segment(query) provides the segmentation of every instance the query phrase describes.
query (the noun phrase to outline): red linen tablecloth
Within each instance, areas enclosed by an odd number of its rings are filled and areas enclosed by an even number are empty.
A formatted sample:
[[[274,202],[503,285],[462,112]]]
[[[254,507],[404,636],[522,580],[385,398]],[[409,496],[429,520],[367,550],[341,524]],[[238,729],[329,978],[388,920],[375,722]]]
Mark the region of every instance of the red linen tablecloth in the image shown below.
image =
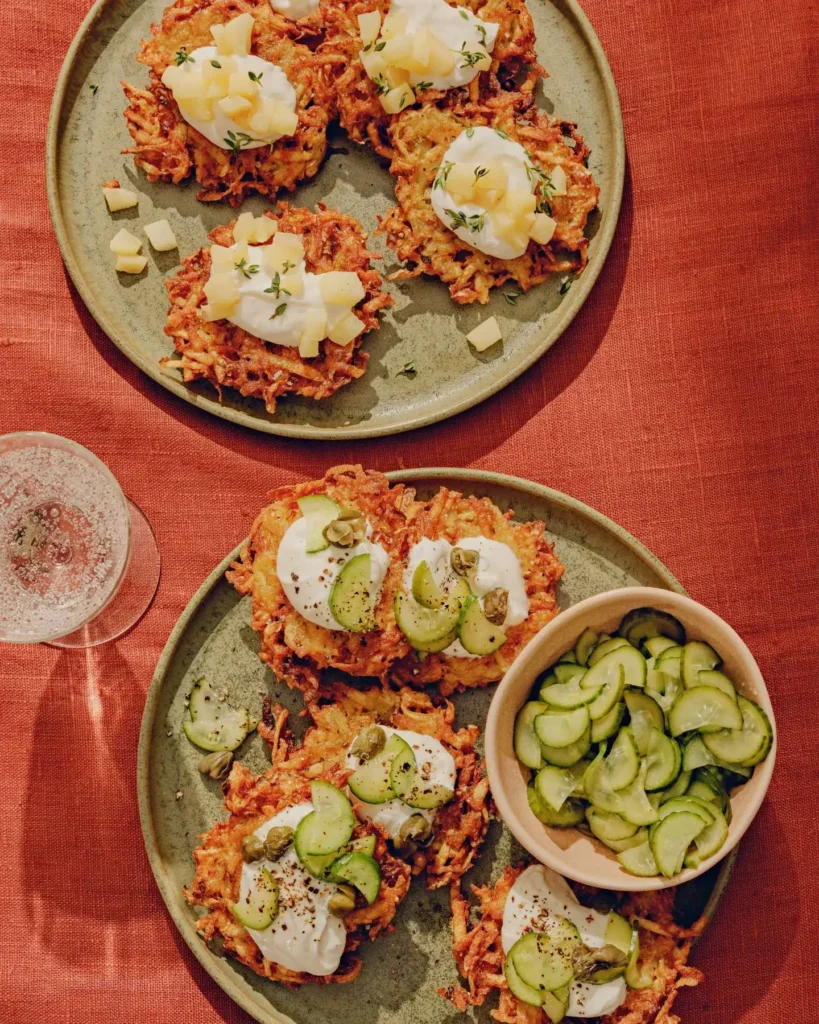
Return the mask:
[[[607,266],[587,305],[558,345],[504,393],[448,423],[394,439],[337,446],[289,442],[245,431],[191,409],[138,372],[98,330],[69,286],[49,224],[44,178],[44,139],[51,92],[64,54],[88,6],[88,0],[6,3],[2,24],[0,316],[0,433],[40,428],[72,437],[101,456],[152,520],[165,566],[157,600],[138,628],[120,643],[89,652],[62,653],[49,647],[0,647],[0,898],[0,1022],[210,1022],[248,1020],[209,979],[178,938],[153,883],[142,845],[133,777],[142,703],[157,657],[177,617],[205,575],[243,535],[269,487],[321,474],[333,462],[359,460],[372,467],[463,465],[506,471],[565,490],[614,518],[657,553],[693,595],[727,618],[747,640],[769,683],[779,719],[780,759],[767,802],[747,837],[720,912],[693,956],[707,980],[677,1003],[685,1024],[819,1022],[817,960],[817,643],[819,424],[817,305],[817,8],[807,0],[775,5],[759,0],[583,0],[612,63],[623,105],[630,166],[621,222]],[[89,700],[102,714],[89,719]]]

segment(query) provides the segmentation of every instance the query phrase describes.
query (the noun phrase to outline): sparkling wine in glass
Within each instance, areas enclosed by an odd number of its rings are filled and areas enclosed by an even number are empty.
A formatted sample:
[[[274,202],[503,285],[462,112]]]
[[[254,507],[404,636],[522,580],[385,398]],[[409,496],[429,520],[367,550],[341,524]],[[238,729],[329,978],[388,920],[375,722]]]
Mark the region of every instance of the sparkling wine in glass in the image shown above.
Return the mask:
[[[0,436],[0,641],[24,643],[46,642],[65,647],[90,647],[118,637],[135,624],[151,603],[159,580],[160,560],[154,536],[143,514],[124,494],[110,470],[91,452],[71,440],[45,433],[29,432]]]

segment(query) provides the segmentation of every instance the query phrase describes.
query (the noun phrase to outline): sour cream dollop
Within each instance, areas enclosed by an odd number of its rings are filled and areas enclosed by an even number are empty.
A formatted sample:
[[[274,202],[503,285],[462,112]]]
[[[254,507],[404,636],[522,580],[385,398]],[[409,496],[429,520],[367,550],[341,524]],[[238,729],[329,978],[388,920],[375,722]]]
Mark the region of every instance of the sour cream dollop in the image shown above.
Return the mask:
[[[456,768],[454,758],[437,739],[414,731],[381,726],[388,739],[395,733],[412,748],[416,759],[417,770],[422,774],[424,785],[430,788],[438,786],[454,791],[456,784]],[[437,810],[413,808],[398,798],[379,804],[360,803],[360,814],[385,829],[392,838],[397,837],[402,826],[410,817],[420,814],[431,824]],[[346,757],[346,766],[355,771],[361,764],[361,760],[348,750]]]
[[[283,536],[278,548],[276,569],[279,580],[291,604],[307,620],[331,630],[341,630],[345,628],[334,619],[328,603],[331,589],[343,565],[358,554],[370,553],[371,591],[374,603],[377,603],[389,566],[389,556],[381,545],[366,539],[347,549],[333,544],[322,551],[310,553],[306,551],[308,522],[304,516],[293,522]]]
[[[509,545],[483,537],[471,537],[458,540],[455,545],[444,539],[431,540],[425,537],[411,548],[404,577],[405,591],[411,594],[414,571],[422,561],[426,561],[437,584],[446,591],[456,578],[451,568],[450,557],[454,546],[476,551],[479,555],[478,571],[470,582],[474,593],[482,600],[491,589],[502,588],[508,591],[507,613],[502,625],[504,629],[523,622],[529,615],[529,603],[525,582],[519,560]],[[442,652],[445,656],[453,657],[474,658],[479,656],[468,653],[459,640],[455,641]]]
[[[392,0],[389,11],[389,15],[401,15],[407,19],[406,35],[413,36],[424,27],[429,29],[453,51],[454,64],[452,69],[447,75],[436,75],[432,71],[410,72],[409,83],[414,86],[422,82],[429,82],[431,88],[445,90],[465,85],[474,79],[480,72],[468,54],[479,54],[484,49],[491,54],[499,31],[499,24],[481,20],[465,7],[454,7],[442,0]]]
[[[331,975],[338,967],[346,944],[346,929],[342,920],[329,912],[328,904],[337,887],[315,878],[302,866],[292,844],[278,861],[263,860],[243,864],[240,885],[240,902],[257,886],[262,868],[267,868],[279,885],[279,911],[271,925],[260,931],[248,929],[249,934],[265,958],[293,971],[301,971],[317,976]],[[311,802],[305,802],[285,809],[259,827],[253,834],[263,840],[272,826],[288,826],[295,829],[301,820],[314,809]]]
[[[284,15],[293,20],[299,20],[311,14],[317,10],[319,6],[319,0],[269,0],[273,10]]]
[[[283,70],[271,62],[251,54],[241,55],[233,54],[228,58],[220,56],[216,46],[204,46],[191,51],[179,70],[185,75],[201,72],[204,66],[212,61],[221,62],[228,59],[233,62],[237,73],[244,75],[251,73],[259,80],[259,100],[274,100],[284,104],[290,113],[296,110],[296,93]],[[229,132],[242,139],[240,149],[244,151],[268,145],[282,136],[276,133],[264,139],[253,138],[253,132],[239,124],[220,109],[217,103],[212,103],[213,120],[204,120],[192,116],[180,106],[180,112],[185,120],[211,142],[220,148],[231,151],[234,147],[229,144]],[[249,135],[250,141],[244,141]]]
[[[559,916],[569,919],[578,930],[582,941],[591,948],[599,948],[606,944],[605,937],[609,916],[597,912],[580,904],[565,879],[542,865],[533,865],[522,872],[513,885],[508,895],[504,909],[501,938],[504,952],[508,953],[517,940],[527,931],[542,931],[549,916]],[[585,1018],[602,1016],[611,1013],[625,1001],[627,994],[626,981],[621,977],[604,984],[594,985],[583,982],[571,982],[567,1016]]]
[[[445,175],[439,169],[432,191],[431,202],[437,217],[460,238],[478,250],[501,259],[511,259],[521,256],[528,246],[528,237],[522,247],[512,244],[496,232],[493,220],[493,212],[477,202],[459,202],[446,190]],[[533,194],[537,179],[526,170],[532,163],[521,144],[500,135],[496,129],[484,126],[477,126],[464,130],[447,149],[441,163],[441,169],[450,163],[463,162],[478,166],[489,161],[502,164],[507,173],[507,189],[523,190]],[[449,211],[461,213],[479,227],[475,231],[467,226],[456,227]]]

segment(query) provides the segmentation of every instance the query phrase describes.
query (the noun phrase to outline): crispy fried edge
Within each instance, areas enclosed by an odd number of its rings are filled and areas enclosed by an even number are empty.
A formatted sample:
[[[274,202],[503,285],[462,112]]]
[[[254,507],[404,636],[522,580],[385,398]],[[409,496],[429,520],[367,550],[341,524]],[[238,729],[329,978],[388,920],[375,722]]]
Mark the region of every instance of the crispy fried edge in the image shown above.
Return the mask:
[[[325,60],[291,38],[302,31],[295,23],[274,12],[266,0],[179,0],[165,10],[161,23],[151,26],[152,37],[144,42],[136,59],[150,67],[149,85],[145,90],[122,82],[129,105],[124,114],[135,145],[123,151],[135,156],[135,163],[145,171],[149,181],[163,180],[177,184],[193,172],[202,189],[197,198],[203,201],[225,200],[238,207],[246,196],[255,192],[273,196],[282,189],[293,191],[300,180],[316,175],[326,152],[326,132],[332,107]],[[254,52],[282,67],[296,90],[299,124],[295,135],[282,138],[270,146],[236,153],[214,145],[185,121],[170,91],[161,84],[161,74],[174,58],[175,51],[185,45],[188,49],[211,44],[210,26],[246,12],[254,15]]]
[[[279,721],[283,710],[266,698],[260,733],[269,744],[272,756],[283,770],[291,769],[308,777],[322,774],[331,768],[345,771],[346,752],[356,735],[368,725],[379,723],[414,731],[437,738],[452,755],[455,761],[457,776],[454,798],[437,812],[434,823],[434,838],[428,847],[418,850],[411,859],[413,875],[425,872],[428,889],[440,888],[460,878],[472,866],[485,838],[490,816],[491,799],[484,765],[473,750],[480,731],[475,725],[455,731],[453,727],[455,709],[449,701],[409,688],[391,692],[375,686],[364,691],[337,681],[322,687],[321,693],[307,708],[313,723],[306,732],[302,745],[282,752]]]
[[[389,172],[394,175],[397,203],[381,220],[378,232],[386,235],[388,244],[408,266],[392,275],[393,279],[413,277],[423,273],[436,276],[449,285],[450,295],[456,303],[488,302],[490,290],[512,279],[525,292],[557,273],[582,271],[587,261],[588,240],[584,232],[589,213],[598,205],[599,189],[584,162],[589,152],[573,123],[551,119],[545,111],[533,108],[523,113],[469,102],[457,108],[412,110],[398,116],[389,129],[395,153]],[[550,198],[551,214],[558,223],[553,239],[545,246],[531,240],[524,255],[504,261],[476,250],[441,223],[428,198],[437,170],[449,145],[462,130],[476,124],[500,129],[526,149],[535,164],[548,174],[559,163],[567,175],[567,195]]]
[[[276,219],[281,230],[304,235],[306,268],[313,273],[335,270],[356,271],[367,294],[353,310],[365,324],[365,329],[351,345],[339,346],[325,340],[320,357],[304,360],[296,348],[269,344],[228,321],[203,322],[199,309],[205,301],[204,288],[210,274],[210,251],[204,247],[186,258],[179,272],[165,283],[171,303],[165,333],[171,337],[180,358],[161,360],[163,369],[180,369],[185,383],[203,378],[215,386],[221,400],[223,387],[233,387],[243,395],[263,400],[269,413],[274,413],[277,399],[286,394],[296,394],[318,400],[326,398],[364,373],[369,356],[361,348],[367,333],[379,327],[378,311],[393,305],[393,299],[382,288],[381,274],[370,268],[370,260],[380,256],[366,250],[366,233],[353,218],[327,209],[321,202],[315,214],[304,208],[294,208],[281,201],[277,213],[265,212],[266,216]],[[234,221],[211,230],[210,240],[221,245],[232,245]]]
[[[548,1024],[549,1019],[544,1010],[525,1004],[514,997],[508,988],[503,970],[504,956],[501,940],[501,929],[505,900],[514,882],[527,865],[508,866],[494,886],[473,886],[472,890],[478,901],[476,924],[471,924],[471,907],[458,884],[451,887],[453,954],[460,974],[467,981],[468,989],[456,984],[437,991],[463,1013],[470,1006],[482,1005],[494,989],[500,993],[498,1009],[490,1011],[491,1016],[502,1024]],[[612,1014],[597,1019],[602,1024],[679,1024],[679,1019],[670,1012],[680,988],[698,984],[703,978],[701,971],[686,965],[692,942],[707,924],[704,918],[687,930],[674,924],[672,913],[674,889],[647,893],[620,893],[615,909],[640,929],[640,967],[653,969],[655,980],[653,987],[640,990],[630,989],[625,1003]],[[596,892],[588,887],[578,887],[578,897],[587,899]]]
[[[379,829],[367,823],[357,825],[354,838],[370,834],[376,836],[375,858],[381,867],[382,881],[378,897],[372,905],[358,907],[344,918],[348,933],[344,953],[338,970],[331,975],[319,977],[302,972],[295,972],[264,958],[247,931],[232,914],[230,907],[238,898],[242,863],[241,840],[283,808],[310,798],[310,778],[277,764],[259,778],[235,762],[225,785],[225,806],[231,818],[215,825],[201,837],[201,845],[192,853],[196,868],[193,880],[183,891],[189,903],[207,908],[207,913],[197,921],[197,928],[207,943],[221,938],[223,953],[237,959],[259,975],[293,988],[309,982],[320,984],[349,982],[357,977],[361,969],[361,960],[353,954],[362,943],[374,940],[379,934],[393,930],[392,922],[399,904],[409,892],[410,867],[391,854]],[[331,768],[320,776],[335,785],[344,786],[343,774]],[[287,721],[284,713],[279,732],[280,742]]]

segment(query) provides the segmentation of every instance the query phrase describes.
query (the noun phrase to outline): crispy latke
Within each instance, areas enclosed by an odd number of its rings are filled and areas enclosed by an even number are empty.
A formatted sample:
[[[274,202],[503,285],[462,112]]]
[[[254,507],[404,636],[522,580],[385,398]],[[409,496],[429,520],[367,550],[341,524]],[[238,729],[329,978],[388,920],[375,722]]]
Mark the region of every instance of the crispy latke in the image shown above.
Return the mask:
[[[356,271],[367,293],[354,310],[367,327],[351,344],[343,347],[324,340],[320,356],[303,360],[297,348],[267,343],[226,320],[204,322],[199,309],[205,302],[204,287],[209,278],[211,262],[209,249],[201,249],[185,259],[180,271],[166,282],[171,304],[165,331],[172,339],[180,358],[162,360],[163,367],[180,369],[186,382],[202,378],[210,381],[221,395],[223,387],[233,387],[245,396],[261,399],[270,413],[274,412],[277,398],[286,394],[297,394],[320,401],[363,374],[369,357],[362,347],[366,332],[379,326],[377,311],[393,304],[392,298],[381,289],[381,276],[370,268],[370,259],[378,256],[366,250],[366,234],[354,218],[329,210],[321,203],[316,214],[304,208],[293,208],[282,201],[278,212],[265,214],[278,220],[280,230],[304,235],[306,269],[310,272]],[[233,223],[215,228],[209,235],[212,242],[229,247],[233,242]]]
[[[320,688],[319,669],[334,668],[358,677],[373,676],[385,684],[423,686],[435,682],[444,697],[462,688],[484,686],[500,679],[518,652],[557,613],[556,588],[563,571],[540,522],[514,522],[512,512],[502,513],[488,498],[466,497],[442,487],[429,502],[418,502],[413,489],[400,484],[391,487],[383,474],[365,471],[359,466],[343,466],[330,469],[323,480],[278,489],[269,495],[270,504],[259,514],[238,559],[227,575],[239,592],[252,595],[252,626],[261,636],[261,656],[281,681],[305,691],[308,702],[315,700]],[[531,608],[527,620],[507,630],[507,642],[493,655],[476,658],[452,658],[433,653],[420,662],[394,620],[393,593],[404,588],[404,570],[411,546],[423,537],[455,539],[480,535],[509,544],[520,561]],[[353,505],[365,514],[373,530],[373,540],[382,544],[389,555],[390,565],[375,613],[377,629],[367,633],[330,630],[306,621],[290,604],[276,574],[276,555],[281,537],[300,514],[296,502],[301,496],[325,492],[344,505]]]
[[[588,241],[584,232],[589,213],[597,206],[599,190],[584,162],[589,152],[573,123],[551,118],[546,112],[533,107],[522,113],[472,102],[448,110],[431,107],[409,110],[395,118],[389,130],[395,154],[389,171],[395,179],[397,206],[388,211],[379,228],[406,267],[392,276],[405,279],[426,273],[447,282],[452,299],[459,303],[488,302],[491,288],[512,280],[525,292],[555,273],[580,272],[586,264]],[[508,261],[487,255],[467,244],[440,221],[429,199],[435,176],[447,149],[461,131],[475,125],[499,128],[528,151],[534,163],[547,173],[560,164],[567,176],[567,195],[550,198],[551,215],[557,222],[555,234],[546,246],[531,240],[524,255]]]
[[[427,887],[437,889],[458,880],[472,865],[484,840],[490,816],[490,797],[485,768],[473,749],[480,730],[474,725],[455,731],[453,727],[455,709],[450,702],[410,688],[395,691],[374,687],[362,690],[337,682],[322,687],[321,695],[307,707],[313,724],[307,731],[301,745],[293,746],[282,732],[287,713],[266,699],[259,731],[270,747],[273,763],[282,771],[292,770],[307,778],[323,775],[329,770],[344,772],[346,751],[358,733],[367,726],[378,723],[400,729],[412,730],[439,740],[455,759],[457,778],[454,798],[436,812],[432,842],[411,856],[412,874],[425,872]]]
[[[238,900],[242,863],[242,839],[285,808],[310,799],[310,778],[292,769],[281,770],[275,766],[259,778],[235,762],[225,785],[225,806],[231,818],[214,826],[202,838],[202,843],[193,853],[196,869],[194,879],[184,891],[189,902],[206,908],[208,912],[197,921],[197,928],[206,941],[221,939],[224,953],[237,959],[260,975],[293,988],[305,983],[344,983],[354,980],[361,971],[361,960],[353,954],[362,943],[374,940],[379,933],[392,930],[392,922],[398,906],[409,890],[410,870],[408,865],[391,854],[380,831],[369,823],[357,824],[353,838],[371,834],[376,836],[375,858],[380,866],[382,879],[379,893],[373,905],[358,907],[346,916],[347,940],[340,966],[334,974],[323,977],[292,971],[264,958],[247,931],[232,914],[230,906]],[[347,775],[331,765],[320,777],[338,786],[344,785]]]
[[[237,207],[247,195],[256,192],[273,197],[283,189],[293,191],[299,181],[315,175],[325,155],[327,126],[332,105],[324,60],[293,39],[301,32],[297,24],[274,12],[267,0],[179,0],[165,10],[161,23],[151,26],[152,37],[144,41],[136,59],[150,68],[149,85],[144,89],[122,82],[130,106],[124,112],[135,145],[124,152],[134,154],[136,164],[146,172],[149,181],[161,180],[178,184],[192,173],[203,187],[197,197],[203,201],[226,199]],[[174,61],[176,50],[212,45],[210,25],[225,23],[244,12],[255,17],[252,53],[281,67],[296,91],[299,122],[295,135],[283,137],[269,146],[236,152],[217,147],[185,121],[172,94],[161,82],[162,73]]]
[[[690,929],[679,928],[673,921],[674,888],[652,892],[610,894],[617,899],[613,908],[639,927],[640,949],[639,967],[653,976],[653,985],[644,989],[629,989],[626,1002],[612,1014],[594,1019],[603,1024],[679,1024],[679,1018],[670,1012],[680,988],[697,985],[703,978],[701,971],[686,965],[692,941],[701,932],[706,922],[703,918]],[[503,970],[504,958],[501,936],[504,905],[509,891],[525,865],[507,868],[495,886],[474,886],[473,891],[478,900],[478,922],[471,925],[469,904],[458,884],[451,887],[453,953],[458,969],[468,986],[453,985],[438,992],[463,1013],[469,1006],[482,1005],[494,989],[500,993],[498,1009],[490,1011],[492,1017],[503,1024],[548,1024],[548,1015],[540,1009],[521,1002],[509,991]],[[577,885],[576,892],[581,902],[589,903],[596,890]]]
[[[387,130],[394,117],[383,110],[375,86],[359,60],[361,44],[357,15],[377,9],[384,16],[389,10],[391,0],[323,0],[321,11],[325,28],[325,39],[316,52],[329,59],[328,70],[334,89],[335,112],[351,139],[359,143],[369,143],[380,155],[389,158],[393,155],[393,147]],[[492,67],[465,86],[444,91],[430,89],[417,93],[416,101],[424,108],[430,105],[459,105],[467,101],[480,101],[490,106],[507,106],[521,112],[531,105],[537,77],[545,73],[536,60],[534,25],[524,0],[461,0],[450,5],[465,7],[487,22],[497,23],[500,27],[492,56]]]

